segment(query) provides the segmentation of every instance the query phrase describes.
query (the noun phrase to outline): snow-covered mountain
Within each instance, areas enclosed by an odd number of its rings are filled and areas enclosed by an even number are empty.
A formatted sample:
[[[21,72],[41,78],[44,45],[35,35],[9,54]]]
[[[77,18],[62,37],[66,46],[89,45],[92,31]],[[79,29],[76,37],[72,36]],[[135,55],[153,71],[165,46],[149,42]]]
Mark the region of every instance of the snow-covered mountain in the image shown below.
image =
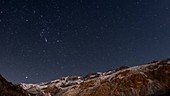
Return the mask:
[[[139,66],[135,66],[129,68],[125,66],[119,68],[115,70],[111,70],[106,72],[102,72],[92,73],[87,75],[83,77],[79,76],[73,76],[63,77],[59,79],[52,81],[39,84],[25,84],[23,83],[19,85],[11,84],[13,83],[9,82],[3,78],[0,74],[0,96],[170,96],[170,59],[166,59],[168,60],[159,61],[155,61],[151,63]]]
[[[156,61],[151,63],[139,66],[136,66],[129,68],[125,66],[115,70],[111,70],[106,72],[100,72],[88,74],[88,75],[84,77],[78,76],[71,76],[65,77],[49,82],[38,84],[26,84],[22,83],[20,86],[33,96],[150,96],[154,95],[158,96],[159,95],[164,96],[170,93],[170,59],[166,60],[160,61]]]

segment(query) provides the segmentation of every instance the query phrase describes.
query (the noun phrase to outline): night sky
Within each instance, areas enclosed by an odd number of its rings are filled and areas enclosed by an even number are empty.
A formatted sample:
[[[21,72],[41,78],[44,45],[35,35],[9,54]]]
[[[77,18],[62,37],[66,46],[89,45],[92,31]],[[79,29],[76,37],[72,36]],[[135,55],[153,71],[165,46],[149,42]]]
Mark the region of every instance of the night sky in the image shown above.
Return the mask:
[[[161,60],[170,57],[170,0],[0,0],[0,73],[8,80],[15,83],[27,82],[32,83],[48,81],[56,79],[65,76],[76,75],[80,75],[84,76],[88,73],[101,71],[101,72],[117,68],[123,65],[132,66],[148,63],[154,60]]]

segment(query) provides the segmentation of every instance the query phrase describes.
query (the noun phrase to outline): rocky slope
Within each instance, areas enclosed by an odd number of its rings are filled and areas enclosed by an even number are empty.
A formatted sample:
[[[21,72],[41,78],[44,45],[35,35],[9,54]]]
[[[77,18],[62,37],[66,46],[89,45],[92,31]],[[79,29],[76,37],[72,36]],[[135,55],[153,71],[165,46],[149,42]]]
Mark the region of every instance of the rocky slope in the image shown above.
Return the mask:
[[[35,96],[168,96],[170,92],[170,59],[165,60],[161,61],[156,61],[149,64],[142,65],[129,68],[125,66],[115,70],[111,70],[107,72],[103,72],[103,73],[99,72],[90,74],[84,77],[78,76],[73,76],[65,77],[50,82],[38,84],[21,84],[20,86],[24,89],[28,91],[30,93]]]
[[[0,74],[0,96],[29,96],[28,93],[19,86],[13,84],[5,80],[7,79],[3,78]]]

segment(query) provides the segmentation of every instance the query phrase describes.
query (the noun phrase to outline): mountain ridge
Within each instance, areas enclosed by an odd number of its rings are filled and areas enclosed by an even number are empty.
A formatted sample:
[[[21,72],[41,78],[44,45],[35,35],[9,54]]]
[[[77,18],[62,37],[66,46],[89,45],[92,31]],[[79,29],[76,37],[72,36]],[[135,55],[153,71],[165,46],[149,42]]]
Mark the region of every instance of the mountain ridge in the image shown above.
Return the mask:
[[[99,72],[87,74],[86,76],[69,76],[60,78],[52,81],[36,84],[28,84],[22,83],[18,85],[13,84],[7,81],[0,75],[0,95],[5,96],[170,96],[170,59],[165,59],[167,60],[158,61],[154,61],[150,63],[132,67],[123,66],[119,68],[114,70],[110,70],[106,72]],[[5,94],[1,89],[5,89]],[[6,93],[11,93],[9,94],[11,95],[6,95]],[[13,86],[12,88],[8,86]]]
[[[38,85],[34,84],[30,85],[26,84],[21,84],[22,87],[29,92],[38,95],[36,94],[47,96],[144,96],[157,94],[158,95],[164,94],[164,93],[169,91],[170,87],[170,59],[166,59],[166,60],[159,61],[155,61],[149,64],[141,65],[142,66],[126,67],[128,66],[121,67],[115,70],[111,70],[107,72],[103,72],[92,73],[85,76],[84,77],[78,76],[63,77],[59,79],[50,82],[44,83]]]

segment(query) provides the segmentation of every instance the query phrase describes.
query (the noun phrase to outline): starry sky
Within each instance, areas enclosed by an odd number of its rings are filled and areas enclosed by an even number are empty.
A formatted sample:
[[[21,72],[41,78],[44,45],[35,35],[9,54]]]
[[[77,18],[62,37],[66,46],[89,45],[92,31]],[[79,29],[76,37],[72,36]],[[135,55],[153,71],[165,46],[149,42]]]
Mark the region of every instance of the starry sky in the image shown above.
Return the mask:
[[[150,62],[154,60],[166,59],[166,58],[170,57],[170,0],[0,0],[0,73],[8,80],[15,83],[19,83],[23,82],[30,83],[35,83],[53,80],[65,76],[76,75],[80,75],[84,76],[88,73],[101,71],[101,72],[117,68],[123,65],[132,66],[138,65]]]

